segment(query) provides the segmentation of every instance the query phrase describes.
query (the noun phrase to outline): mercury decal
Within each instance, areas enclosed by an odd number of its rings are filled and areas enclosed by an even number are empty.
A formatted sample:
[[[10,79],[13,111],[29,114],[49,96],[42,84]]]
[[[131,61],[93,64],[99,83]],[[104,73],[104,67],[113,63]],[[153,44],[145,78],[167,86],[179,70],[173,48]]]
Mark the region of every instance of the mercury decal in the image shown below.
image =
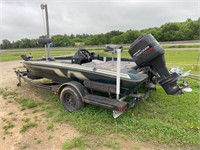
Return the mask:
[[[146,52],[150,47],[151,46],[148,46],[143,49],[138,50],[134,55],[133,53],[133,57],[136,57]]]

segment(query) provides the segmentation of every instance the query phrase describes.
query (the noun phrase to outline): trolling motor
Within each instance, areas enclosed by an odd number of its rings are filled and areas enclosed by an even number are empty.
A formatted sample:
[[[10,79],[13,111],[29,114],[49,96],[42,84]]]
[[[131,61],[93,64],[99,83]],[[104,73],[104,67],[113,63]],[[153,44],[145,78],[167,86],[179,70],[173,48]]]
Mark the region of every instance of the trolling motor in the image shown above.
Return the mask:
[[[171,75],[166,66],[164,54],[164,50],[155,38],[150,34],[144,34],[146,35],[142,35],[135,40],[131,45],[129,51],[129,53],[137,65],[140,68],[149,66],[153,71],[157,73],[159,77],[156,79],[168,95],[177,95],[182,94],[181,88],[177,85],[177,82],[179,78],[181,78],[180,74],[173,72],[172,71]]]

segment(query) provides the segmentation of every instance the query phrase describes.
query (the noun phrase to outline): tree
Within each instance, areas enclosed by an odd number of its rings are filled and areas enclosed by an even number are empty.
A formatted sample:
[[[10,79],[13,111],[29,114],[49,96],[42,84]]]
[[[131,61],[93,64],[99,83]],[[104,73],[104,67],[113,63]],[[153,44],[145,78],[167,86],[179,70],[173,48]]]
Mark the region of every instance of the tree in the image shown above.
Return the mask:
[[[12,45],[10,41],[6,39],[2,40],[2,49],[7,49],[12,48]]]
[[[21,42],[20,40],[17,40],[15,43],[14,41],[13,48],[21,48],[22,43]]]
[[[33,48],[39,47],[37,46],[39,45],[36,39],[31,39],[30,42],[30,47]]]
[[[96,35],[88,37],[87,39],[86,37],[85,44],[88,45],[101,45],[106,44],[106,40],[104,34],[96,34]]]
[[[125,42],[124,36],[120,35],[118,36],[113,36],[111,39],[111,43],[116,44],[124,44]]]
[[[135,39],[141,35],[141,32],[136,30],[128,30],[128,31],[122,34],[122,35],[124,38],[124,43],[132,43]]]
[[[106,44],[107,44],[111,43],[111,39],[112,37],[121,35],[123,32],[116,30],[112,30],[114,31],[111,31],[105,34]]]
[[[116,44],[129,44],[133,42],[137,37],[143,34],[151,34],[159,41],[167,41],[188,40],[195,40],[199,39],[199,30],[200,18],[197,18],[199,19],[194,21],[190,19],[188,19],[184,22],[179,22],[167,23],[158,28],[158,27],[151,28],[140,30],[129,30],[125,32],[123,32],[116,30],[111,31],[104,34],[99,34],[91,35],[83,33],[84,34],[70,35],[65,34],[63,35],[53,35],[51,39],[54,44],[55,47],[72,46],[74,46],[76,42],[77,43],[84,42],[86,46],[87,45],[102,45],[111,43]],[[5,39],[3,40],[1,45],[0,45],[2,49],[15,48],[29,48],[42,47],[43,45],[37,43],[37,39],[31,39],[25,38],[11,43],[9,40]],[[42,38],[46,38],[46,34],[39,37]]]
[[[153,27],[155,28],[150,28],[142,30],[141,29],[141,34],[152,34],[159,42],[162,34],[161,33],[161,29],[157,27]]]
[[[31,48],[31,40],[26,38],[25,39],[21,39],[21,43],[23,48]]]
[[[71,42],[68,36],[58,35],[54,35],[53,37],[52,35],[52,39],[51,37],[53,44],[54,42],[54,46],[56,47],[60,47],[69,46],[71,45]]]
[[[174,41],[178,39],[178,32],[180,29],[180,27],[178,23],[168,23],[161,26],[161,31],[163,35],[161,39],[163,41]]]

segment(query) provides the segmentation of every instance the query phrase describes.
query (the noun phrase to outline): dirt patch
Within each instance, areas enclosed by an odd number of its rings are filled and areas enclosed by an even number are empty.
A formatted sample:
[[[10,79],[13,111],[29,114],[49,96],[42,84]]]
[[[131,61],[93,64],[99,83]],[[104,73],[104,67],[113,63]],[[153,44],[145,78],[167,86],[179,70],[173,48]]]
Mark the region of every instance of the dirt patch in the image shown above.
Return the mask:
[[[55,123],[52,130],[47,130],[48,125],[51,124],[51,120],[43,116],[43,112],[32,113],[32,110],[28,110],[20,111],[20,105],[14,99],[14,97],[6,99],[7,98],[0,97],[0,128],[1,126],[0,133],[0,144],[1,142],[0,148],[1,150],[28,149],[61,149],[63,144],[66,140],[70,140],[81,135],[71,126],[67,124],[63,124]],[[12,91],[17,93],[21,97],[25,97],[37,99],[41,98],[37,93],[30,91],[34,89],[28,85],[24,83],[22,87],[17,87],[16,85],[18,81],[14,72],[12,68],[17,68],[22,66],[19,61],[12,61],[8,62],[0,62],[0,88],[2,89],[7,88]],[[27,124],[34,124],[35,126],[29,129],[25,133],[19,131],[23,128],[22,127]]]

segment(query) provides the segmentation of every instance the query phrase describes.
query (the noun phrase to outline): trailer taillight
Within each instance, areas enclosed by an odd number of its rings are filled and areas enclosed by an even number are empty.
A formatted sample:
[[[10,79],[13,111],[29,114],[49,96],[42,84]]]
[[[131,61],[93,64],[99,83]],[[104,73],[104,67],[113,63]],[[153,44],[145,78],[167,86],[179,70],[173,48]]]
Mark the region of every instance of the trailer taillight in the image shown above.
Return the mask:
[[[118,107],[117,110],[120,111],[124,111],[127,107],[127,105],[122,106],[124,107]]]

